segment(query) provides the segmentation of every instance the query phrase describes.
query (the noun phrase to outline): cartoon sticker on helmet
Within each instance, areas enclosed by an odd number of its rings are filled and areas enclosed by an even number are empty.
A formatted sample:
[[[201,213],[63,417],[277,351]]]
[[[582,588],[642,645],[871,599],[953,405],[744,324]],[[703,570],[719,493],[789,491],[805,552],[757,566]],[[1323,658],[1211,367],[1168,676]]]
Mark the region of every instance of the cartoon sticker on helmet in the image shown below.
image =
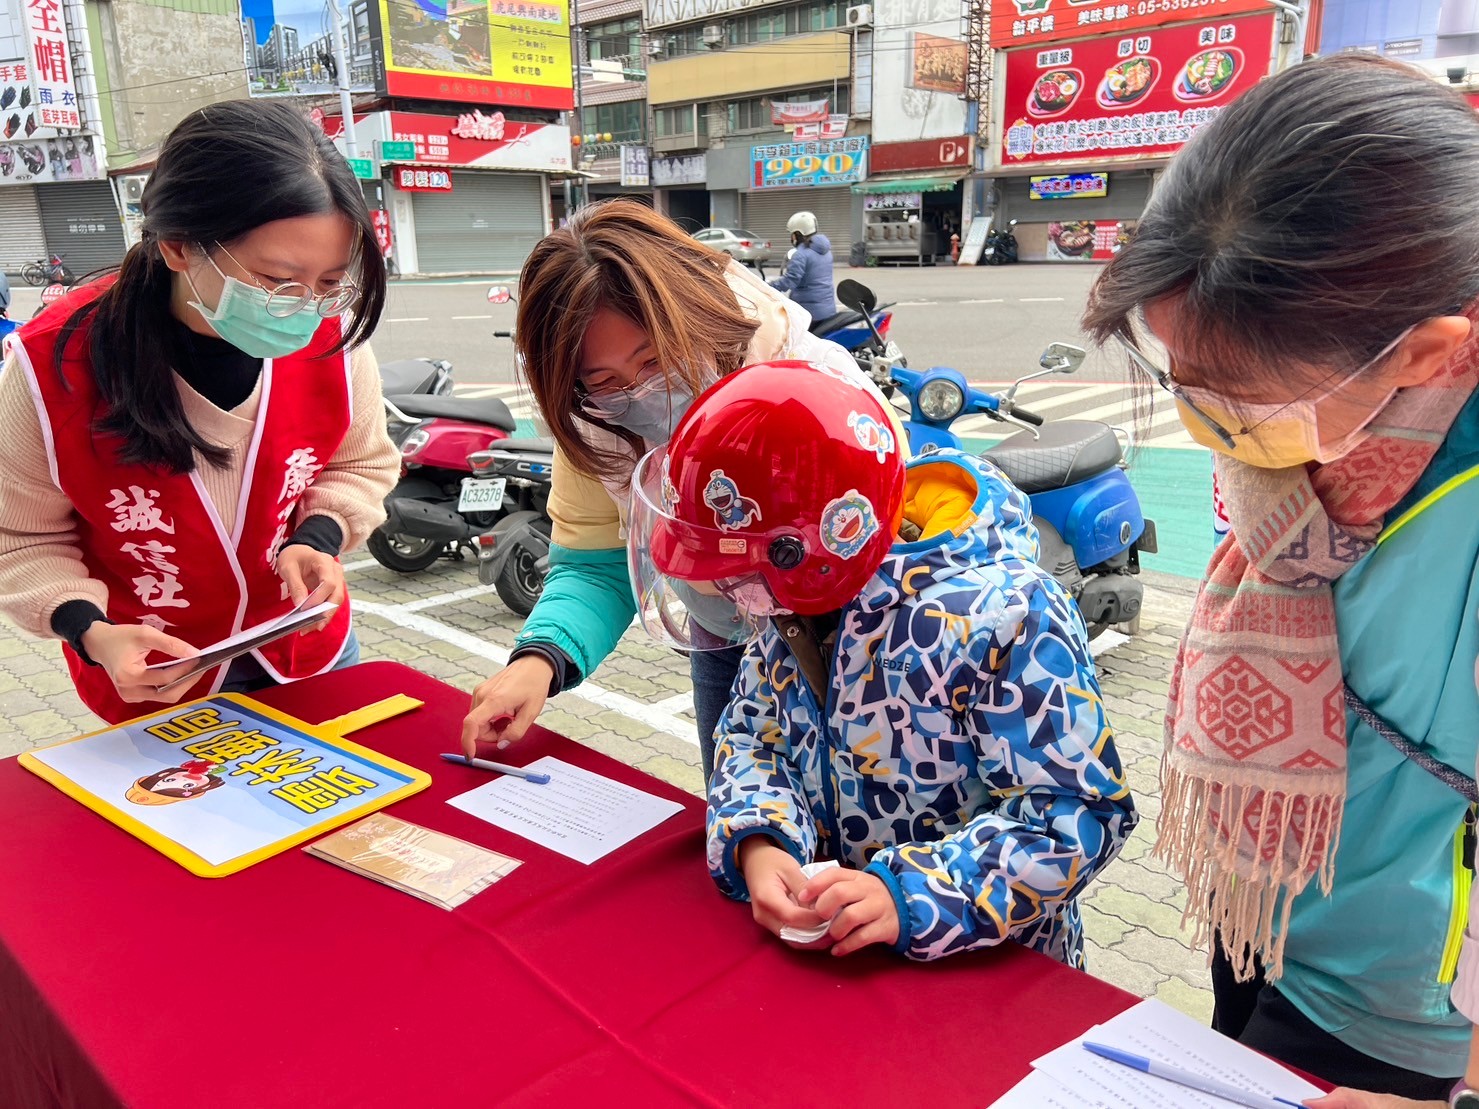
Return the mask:
[[[703,501],[714,511],[718,527],[722,530],[738,530],[762,519],[760,506],[753,500],[742,495],[734,481],[721,470],[713,470],[704,492]]]
[[[661,465],[661,501],[664,512],[670,516],[674,514],[679,502],[678,493],[670,477],[670,457],[665,454]]]
[[[848,424],[853,429],[858,442],[863,449],[874,452],[879,462],[883,464],[895,448],[895,440],[892,430],[871,416],[854,411],[848,415]]]
[[[821,542],[824,549],[842,559],[850,559],[856,556],[880,528],[871,501],[854,489],[831,501],[824,507],[820,522]]]

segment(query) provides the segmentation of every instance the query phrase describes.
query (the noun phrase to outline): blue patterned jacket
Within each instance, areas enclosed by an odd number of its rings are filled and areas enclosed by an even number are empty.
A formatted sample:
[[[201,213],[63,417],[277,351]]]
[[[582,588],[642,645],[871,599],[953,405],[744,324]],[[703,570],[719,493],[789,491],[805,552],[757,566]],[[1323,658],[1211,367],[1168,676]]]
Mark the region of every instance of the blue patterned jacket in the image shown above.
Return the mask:
[[[924,456],[910,464],[906,518],[922,526],[922,541],[897,543],[858,598],[843,611],[830,664],[831,686],[822,705],[773,627],[751,644],[717,735],[718,747],[708,809],[708,858],[712,876],[727,896],[748,899],[735,848],[749,834],[770,834],[803,863],[829,857],[877,875],[893,893],[901,924],[897,950],[922,961],[1012,939],[1075,966],[1082,966],[1082,929],[1075,898],[1091,878],[1116,855],[1137,819],[1102,703],[1082,617],[1062,587],[1034,562],[1038,539],[1025,496],[987,461],[952,450]]]

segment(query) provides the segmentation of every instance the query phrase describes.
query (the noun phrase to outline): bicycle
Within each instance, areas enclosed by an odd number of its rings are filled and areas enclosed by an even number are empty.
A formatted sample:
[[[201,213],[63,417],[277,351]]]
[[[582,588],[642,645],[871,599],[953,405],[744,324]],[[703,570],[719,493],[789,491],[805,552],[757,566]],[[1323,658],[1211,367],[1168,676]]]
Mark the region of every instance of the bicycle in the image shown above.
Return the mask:
[[[51,284],[59,284],[70,287],[75,281],[75,277],[66,267],[63,261],[64,255],[58,254],[49,259],[25,264],[21,269],[21,276],[30,286],[41,286]]]

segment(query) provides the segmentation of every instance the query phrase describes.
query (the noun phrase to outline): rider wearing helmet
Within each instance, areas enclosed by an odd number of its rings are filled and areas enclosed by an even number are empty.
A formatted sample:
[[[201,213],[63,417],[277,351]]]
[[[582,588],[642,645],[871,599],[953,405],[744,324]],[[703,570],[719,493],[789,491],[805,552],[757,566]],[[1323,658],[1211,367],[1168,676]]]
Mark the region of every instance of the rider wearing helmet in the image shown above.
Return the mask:
[[[754,365],[728,376],[696,400],[668,443],[641,460],[633,484],[628,549],[641,622],[661,642],[687,647],[716,638],[742,639],[758,626],[717,731],[716,765],[709,789],[708,858],[712,877],[727,896],[751,902],[756,921],[792,943],[803,939],[782,929],[830,928],[815,944],[841,955],[878,942],[920,960],[1015,940],[1075,966],[1084,963],[1077,895],[1116,853],[1137,820],[1097,687],[1083,621],[1067,592],[1034,561],[1039,546],[1026,499],[992,464],[959,451],[938,451],[904,463],[885,408],[872,393],[833,369],[793,361]],[[800,867],[819,858],[843,865],[808,879]]]
[[[788,221],[787,230],[794,247],[783,275],[768,282],[773,288],[790,294],[792,300],[806,310],[814,321],[836,314],[837,308],[833,283],[833,258],[829,239],[818,231],[818,220],[811,211],[796,212]]]

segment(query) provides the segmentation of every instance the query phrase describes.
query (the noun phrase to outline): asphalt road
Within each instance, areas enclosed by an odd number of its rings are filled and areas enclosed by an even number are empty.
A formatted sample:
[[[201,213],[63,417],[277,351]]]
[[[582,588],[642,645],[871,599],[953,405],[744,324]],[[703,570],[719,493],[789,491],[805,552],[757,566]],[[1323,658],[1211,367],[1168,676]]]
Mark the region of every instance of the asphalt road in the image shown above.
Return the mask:
[[[891,337],[898,341],[914,366],[951,365],[975,381],[1005,382],[1035,369],[1040,350],[1054,339],[1085,344],[1076,322],[1099,265],[1029,264],[997,268],[973,267],[837,269],[837,280],[852,278],[872,287],[882,301],[897,301]],[[394,284],[387,312],[373,343],[381,360],[423,356],[450,358],[460,384],[511,382],[514,368],[509,341],[492,337],[493,330],[513,327],[514,307],[487,303],[488,282],[453,284],[405,281]],[[1076,380],[1089,381],[1123,381],[1124,367],[1093,353]]]

